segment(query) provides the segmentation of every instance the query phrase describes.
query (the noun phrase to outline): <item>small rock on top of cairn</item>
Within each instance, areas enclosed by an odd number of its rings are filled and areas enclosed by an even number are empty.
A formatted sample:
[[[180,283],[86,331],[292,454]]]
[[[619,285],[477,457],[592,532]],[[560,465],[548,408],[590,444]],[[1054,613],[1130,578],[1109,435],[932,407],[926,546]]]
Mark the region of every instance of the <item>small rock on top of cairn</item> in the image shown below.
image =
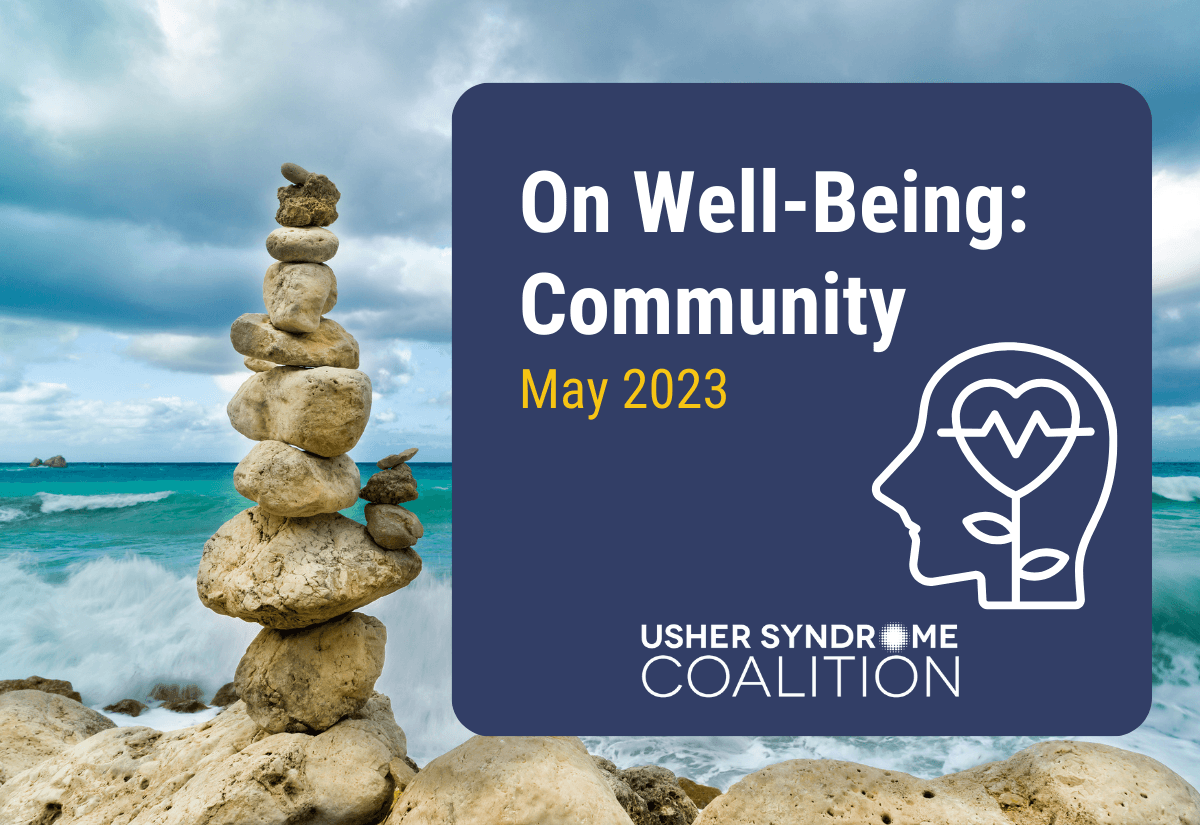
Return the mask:
[[[418,453],[418,448],[414,447],[405,450],[397,454],[390,455],[378,461],[376,466],[381,470],[389,469],[409,461]]]

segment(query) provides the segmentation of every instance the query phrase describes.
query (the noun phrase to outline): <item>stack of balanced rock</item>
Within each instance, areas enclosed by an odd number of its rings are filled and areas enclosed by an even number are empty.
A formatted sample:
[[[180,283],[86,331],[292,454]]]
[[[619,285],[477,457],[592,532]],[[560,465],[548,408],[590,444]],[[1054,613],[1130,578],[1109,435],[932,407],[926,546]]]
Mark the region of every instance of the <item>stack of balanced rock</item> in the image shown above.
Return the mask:
[[[224,524],[205,544],[197,581],[200,599],[213,611],[264,626],[238,665],[234,685],[251,718],[267,732],[318,733],[363,710],[384,664],[385,628],[379,620],[353,611],[410,583],[421,571],[421,559],[411,547],[423,532],[417,518],[397,504],[417,497],[416,485],[406,464],[416,449],[389,458],[391,468],[373,477],[361,495],[370,502],[367,527],[338,513],[357,502],[361,474],[347,453],[357,443],[367,423],[372,400],[369,376],[359,371],[359,343],[337,323],[322,316],[337,304],[337,283],[327,263],[338,249],[338,238],[325,227],[337,219],[338,189],[325,177],[286,163],[281,172],[295,185],[279,188],[278,228],[268,236],[265,246],[276,262],[266,272],[262,291],[267,314],[244,314],[232,324],[231,342],[255,374],[246,380],[228,405],[229,420],[238,432],[259,442],[234,470],[236,490],[258,504]]]

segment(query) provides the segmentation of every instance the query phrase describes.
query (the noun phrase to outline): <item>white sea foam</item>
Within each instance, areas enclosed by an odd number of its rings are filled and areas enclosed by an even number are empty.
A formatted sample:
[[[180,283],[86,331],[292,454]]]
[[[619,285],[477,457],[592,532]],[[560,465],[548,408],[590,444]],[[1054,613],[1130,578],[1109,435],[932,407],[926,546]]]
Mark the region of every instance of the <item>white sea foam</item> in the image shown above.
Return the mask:
[[[1177,501],[1191,501],[1200,499],[1200,477],[1190,476],[1162,477],[1152,476],[1152,493],[1161,497]]]
[[[208,700],[222,684],[232,681],[237,662],[260,627],[210,612],[197,599],[194,576],[178,575],[143,557],[122,559],[103,558],[75,568],[62,583],[49,583],[11,557],[0,561],[0,680],[35,675],[70,680],[89,706],[98,707],[129,697],[145,701],[156,682],[197,683]],[[375,688],[391,697],[396,718],[408,736],[410,752],[421,765],[469,738],[470,733],[458,723],[451,706],[450,583],[430,578],[418,582],[363,609],[383,621],[391,632],[383,673]],[[111,714],[116,723],[174,729],[201,721],[203,714],[195,717],[154,709],[134,718]]]
[[[174,491],[161,491],[152,493],[134,494],[65,495],[40,492],[36,494],[41,500],[41,513],[54,513],[68,511],[122,508],[134,506],[139,504],[159,501],[173,494]]]
[[[16,508],[4,507],[0,509],[0,523],[10,522],[27,518],[27,514]]]

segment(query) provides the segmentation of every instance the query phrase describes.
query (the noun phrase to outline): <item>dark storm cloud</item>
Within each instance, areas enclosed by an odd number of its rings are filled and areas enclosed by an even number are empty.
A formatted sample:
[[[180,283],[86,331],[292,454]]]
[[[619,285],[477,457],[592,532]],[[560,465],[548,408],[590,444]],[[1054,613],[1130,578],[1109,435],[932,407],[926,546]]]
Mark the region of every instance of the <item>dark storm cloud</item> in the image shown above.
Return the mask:
[[[1158,157],[1180,163],[1196,155],[1200,86],[1197,52],[1200,16],[1194,4],[1165,2],[834,2],[664,3],[414,2],[223,4],[8,1],[0,35],[0,203],[8,233],[0,273],[0,312],[11,316],[68,320],[135,332],[220,336],[233,315],[258,309],[264,235],[272,229],[279,163],[287,159],[328,174],[346,194],[339,206],[343,253],[333,263],[347,289],[337,311],[357,320],[366,336],[449,340],[449,270],[434,254],[450,244],[450,122],[454,103],[463,89],[487,81],[1121,81],[1140,89],[1153,106]],[[403,259],[353,260],[351,239],[407,243]],[[1171,354],[1161,375],[1181,369]]]

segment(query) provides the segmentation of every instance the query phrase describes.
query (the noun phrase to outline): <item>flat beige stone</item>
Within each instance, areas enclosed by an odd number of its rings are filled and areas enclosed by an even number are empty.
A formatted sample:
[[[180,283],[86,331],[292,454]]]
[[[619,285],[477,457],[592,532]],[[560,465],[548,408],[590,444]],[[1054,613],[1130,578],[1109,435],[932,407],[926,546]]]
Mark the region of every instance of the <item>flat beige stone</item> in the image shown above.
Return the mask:
[[[350,613],[327,622],[296,630],[263,629],[252,642],[237,667],[235,682],[237,693],[246,703],[249,715],[264,729],[273,733],[285,732],[308,733],[324,731],[343,718],[360,710],[373,693],[373,687],[383,668],[386,631],[379,619],[357,613]]]
[[[407,509],[397,505],[375,504],[366,504],[365,513],[368,532],[379,545],[388,549],[397,550],[414,545],[423,535],[423,526],[416,515]]]
[[[253,372],[266,372],[280,365],[248,356],[244,358],[244,365]]]
[[[236,319],[231,327],[230,338],[235,350],[243,355],[286,366],[320,367],[328,366],[355,370],[359,364],[359,347],[357,341],[336,322],[329,319],[321,319],[316,331],[309,333],[292,333],[275,328],[267,314],[247,313]]]
[[[378,821],[390,805],[396,786],[389,767],[407,754],[404,733],[396,726],[387,697],[376,694],[359,713],[317,736],[283,733],[268,736],[247,714],[244,702],[237,702],[206,723],[166,734],[143,726],[107,729],[0,787],[0,822],[10,825],[260,825],[368,825]]]
[[[329,260],[336,254],[339,243],[338,238],[330,230],[315,226],[297,227],[282,226],[269,234],[266,243],[267,252],[278,261],[322,263]]]
[[[248,377],[226,407],[232,426],[247,438],[260,441],[271,440],[284,442],[324,457],[333,457],[348,452],[358,442],[369,418],[372,397],[370,379],[363,372],[332,367],[309,369],[283,366]]]
[[[384,825],[612,825],[631,825],[630,819],[580,741],[573,737],[475,737],[423,767],[397,801]]]
[[[215,612],[276,629],[294,629],[324,622],[361,607],[409,584],[421,571],[421,558],[411,549],[388,551],[372,541],[364,526],[337,513],[301,518],[275,517],[254,506],[222,525],[204,546],[197,577],[197,591],[202,602]]]
[[[381,470],[393,468],[412,459],[418,453],[419,448],[413,447],[405,450],[399,453],[390,455],[378,461],[376,465]]]
[[[0,695],[0,786],[14,776],[48,759],[64,752],[74,745],[104,730],[114,727],[114,723],[103,715],[68,697],[34,689],[8,692]]]
[[[326,458],[296,449],[280,441],[263,441],[252,449],[234,470],[234,485],[240,494],[257,503],[262,510],[271,514],[286,517],[301,517],[336,512],[352,506],[357,502],[360,483],[359,468],[347,454]]]
[[[291,263],[277,262],[266,269],[263,284],[263,300],[273,326],[284,331],[298,333],[307,333],[316,331],[323,315],[332,310],[337,304],[337,282],[333,270],[325,264],[313,263]]]

